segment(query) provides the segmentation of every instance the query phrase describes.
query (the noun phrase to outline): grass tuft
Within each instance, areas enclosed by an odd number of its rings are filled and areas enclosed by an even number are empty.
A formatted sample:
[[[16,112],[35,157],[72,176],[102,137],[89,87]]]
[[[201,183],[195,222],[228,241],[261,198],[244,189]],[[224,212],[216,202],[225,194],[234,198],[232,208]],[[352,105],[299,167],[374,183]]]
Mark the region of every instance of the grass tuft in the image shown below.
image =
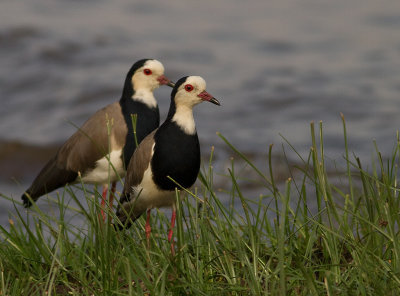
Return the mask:
[[[323,125],[311,123],[311,147],[308,157],[299,157],[299,166],[288,166],[289,175],[283,183],[274,176],[272,146],[268,148],[267,168],[260,168],[219,133],[221,140],[243,161],[238,165],[233,159],[224,175],[225,190],[219,192],[214,189],[213,146],[209,162],[203,167],[199,176],[199,185],[192,190],[177,192],[177,223],[174,235],[176,251],[172,256],[167,236],[169,227],[168,216],[159,211],[152,215],[152,234],[148,248],[144,228],[144,218],[139,218],[129,230],[117,232],[110,223],[102,223],[99,206],[100,192],[83,187],[78,195],[68,187],[53,201],[59,216],[55,216],[34,205],[30,211],[15,203],[15,215],[10,218],[8,226],[0,226],[0,295],[257,295],[396,295],[400,294],[399,191],[398,187],[399,137],[390,158],[384,160],[376,144],[376,156],[368,167],[357,156],[351,157],[348,150],[345,120],[342,115],[345,141],[344,153],[345,167],[332,175],[327,168],[323,140]],[[256,198],[246,195],[240,177],[243,164],[254,172],[262,194]],[[115,219],[114,211],[108,211],[109,219]]]

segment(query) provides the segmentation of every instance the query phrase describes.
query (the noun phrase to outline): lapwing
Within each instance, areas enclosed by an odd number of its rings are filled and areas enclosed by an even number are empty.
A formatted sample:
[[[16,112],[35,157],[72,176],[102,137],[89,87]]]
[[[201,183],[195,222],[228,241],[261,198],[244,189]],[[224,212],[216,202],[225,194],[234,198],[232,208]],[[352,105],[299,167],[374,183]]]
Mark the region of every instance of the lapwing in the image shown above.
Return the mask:
[[[126,76],[121,99],[99,110],[93,115],[64,143],[58,151],[41,170],[31,185],[21,196],[25,207],[31,207],[31,201],[35,201],[41,196],[66,185],[80,182],[103,185],[101,208],[101,213],[104,221],[105,217],[104,212],[108,188],[107,184],[112,183],[112,187],[109,199],[109,204],[111,208],[116,185],[116,181],[124,177],[131,157],[136,147],[136,143],[140,143],[144,138],[159,126],[160,118],[158,106],[153,91],[161,85],[167,85],[173,88],[173,84],[164,74],[164,67],[161,62],[154,59],[142,59],[133,64]],[[137,117],[135,133],[132,117],[135,113]]]
[[[128,227],[147,210],[147,216],[145,229],[148,242],[151,230],[149,221],[151,208],[172,207],[172,215],[170,228],[167,239],[171,242],[176,215],[175,196],[175,189],[191,187],[196,180],[200,169],[200,147],[193,114],[193,107],[203,101],[207,101],[219,105],[219,101],[207,92],[205,80],[199,76],[188,76],[180,79],[175,85],[172,91],[169,112],[165,121],[161,126],[150,134],[139,144],[130,161],[125,179],[125,183],[116,214],[119,219],[119,228]],[[173,253],[173,242],[170,247]]]

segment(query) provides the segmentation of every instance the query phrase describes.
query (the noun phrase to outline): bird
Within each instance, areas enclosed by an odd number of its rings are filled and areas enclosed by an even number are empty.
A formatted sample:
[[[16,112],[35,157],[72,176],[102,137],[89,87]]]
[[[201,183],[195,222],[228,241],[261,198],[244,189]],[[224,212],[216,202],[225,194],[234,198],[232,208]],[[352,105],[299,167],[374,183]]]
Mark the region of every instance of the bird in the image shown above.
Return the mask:
[[[177,81],[171,93],[171,101],[167,117],[160,127],[151,133],[139,144],[132,157],[128,166],[123,191],[116,211],[117,223],[116,228],[121,229],[130,227],[134,221],[147,211],[145,230],[148,243],[151,231],[150,220],[151,208],[172,207],[172,214],[168,239],[171,243],[176,216],[175,191],[181,186],[186,189],[192,186],[196,181],[200,168],[200,146],[193,115],[193,107],[203,101],[207,101],[220,106],[219,101],[207,92],[205,80],[199,76],[185,76]],[[173,253],[173,241],[170,247]]]
[[[36,177],[29,188],[21,196],[24,206],[28,208],[41,196],[66,185],[80,182],[103,185],[101,208],[101,215],[105,221],[105,213],[104,213],[109,182],[113,182],[108,205],[112,205],[117,180],[124,177],[131,157],[138,143],[159,126],[160,118],[158,105],[153,93],[155,89],[162,85],[173,87],[174,83],[169,80],[164,74],[164,65],[156,59],[141,59],[133,64],[127,74],[120,100],[106,106],[95,113],[65,142],[54,156],[49,160]],[[135,113],[137,115],[136,130],[132,123],[132,117]]]

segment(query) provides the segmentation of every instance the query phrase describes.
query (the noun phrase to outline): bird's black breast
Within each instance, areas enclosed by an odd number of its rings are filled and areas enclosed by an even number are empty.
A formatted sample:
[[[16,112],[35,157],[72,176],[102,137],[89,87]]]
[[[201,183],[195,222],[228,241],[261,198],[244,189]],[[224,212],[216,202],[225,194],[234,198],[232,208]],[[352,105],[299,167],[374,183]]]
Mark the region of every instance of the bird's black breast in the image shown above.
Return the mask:
[[[160,117],[159,112],[158,106],[151,108],[143,103],[135,101],[131,99],[121,99],[120,103],[124,118],[128,128],[128,133],[126,138],[126,142],[123,151],[123,155],[122,155],[125,167],[127,168],[130,160],[136,148],[135,135],[134,136],[133,124],[131,115],[137,114],[136,133],[137,142],[139,143],[149,134],[155,129],[159,126]]]
[[[200,147],[197,133],[193,135],[189,135],[185,133],[173,122],[166,122],[159,128],[154,137],[155,142],[153,158],[151,162],[154,182],[160,189],[167,190],[174,190],[176,186],[174,182],[170,180],[167,176],[169,176],[179,184],[185,188],[188,188],[194,184],[198,175],[200,167]]]

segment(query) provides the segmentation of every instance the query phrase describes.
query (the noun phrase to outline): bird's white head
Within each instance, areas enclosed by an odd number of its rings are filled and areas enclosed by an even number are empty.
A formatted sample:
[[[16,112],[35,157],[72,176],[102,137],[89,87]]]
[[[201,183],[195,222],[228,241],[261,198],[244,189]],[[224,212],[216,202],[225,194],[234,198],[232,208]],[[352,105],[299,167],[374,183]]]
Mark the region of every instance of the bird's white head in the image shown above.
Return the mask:
[[[192,109],[196,105],[203,101],[207,101],[220,106],[220,102],[206,91],[206,82],[201,76],[188,76],[180,79],[175,85],[171,95],[171,104],[167,118],[169,118],[179,126],[180,126],[183,131],[188,134],[195,134],[196,132]]]
[[[215,104],[220,105],[217,99],[216,99],[206,91],[206,82],[202,77],[198,76],[186,76],[188,77],[181,78],[176,84],[173,91],[173,98],[175,102],[176,107],[185,106],[191,108],[196,105],[203,101],[207,101]]]
[[[144,61],[144,63],[135,69],[131,79],[133,87],[135,91],[142,89],[150,91],[153,91],[161,85],[167,85],[173,87],[174,85],[164,74],[164,67],[162,63],[157,60],[152,59],[148,59]]]

